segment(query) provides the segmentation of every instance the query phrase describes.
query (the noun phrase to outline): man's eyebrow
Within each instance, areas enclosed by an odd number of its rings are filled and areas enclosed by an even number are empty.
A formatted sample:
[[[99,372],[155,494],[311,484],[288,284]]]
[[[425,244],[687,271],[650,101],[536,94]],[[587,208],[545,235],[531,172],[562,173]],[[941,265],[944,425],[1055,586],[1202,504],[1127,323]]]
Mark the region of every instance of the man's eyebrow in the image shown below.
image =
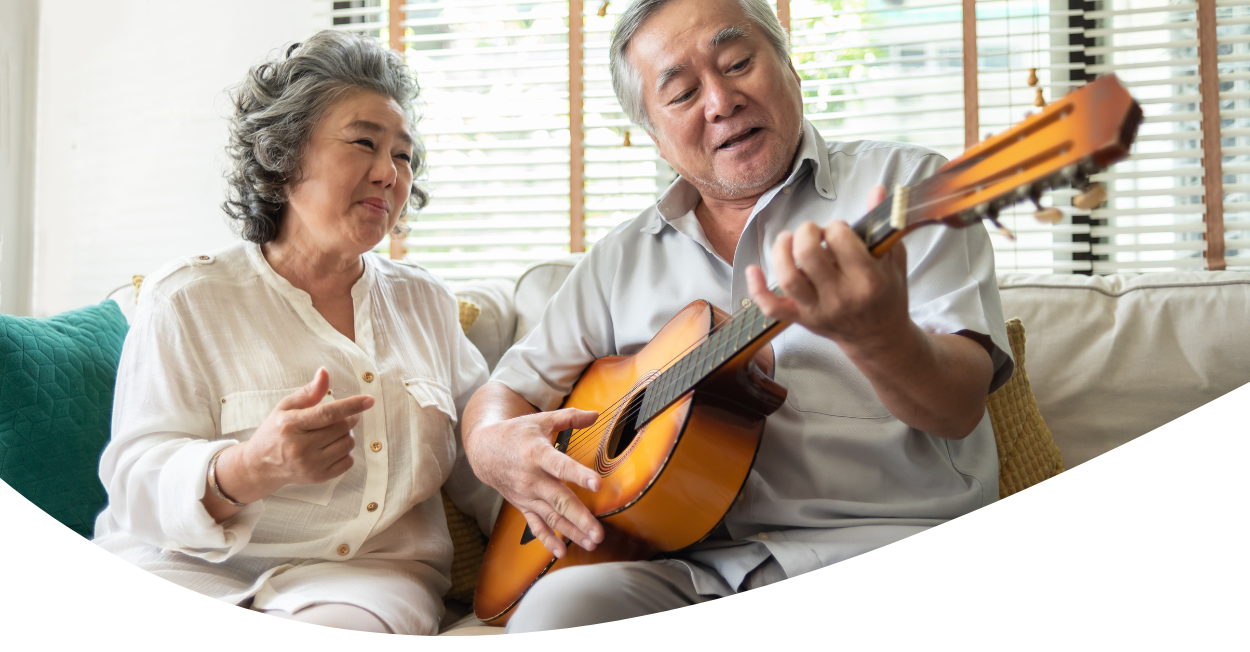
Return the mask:
[[[709,42],[709,48],[714,49],[731,40],[748,37],[749,35],[746,29],[740,26],[731,26],[722,29],[715,34]],[[676,76],[686,68],[683,63],[665,68],[658,76],[655,88],[657,94]]]
[[[658,76],[655,88],[657,94],[662,91],[664,87],[686,67],[683,63],[665,68]]]
[[[745,38],[749,36],[747,30],[740,26],[730,26],[719,31],[709,42],[709,47],[714,49],[727,42],[739,38]]]
[[[382,133],[386,131],[386,128],[379,124],[368,120],[359,119],[350,123],[347,127],[360,129],[374,133]],[[411,146],[415,144],[413,137],[402,129],[397,136]]]

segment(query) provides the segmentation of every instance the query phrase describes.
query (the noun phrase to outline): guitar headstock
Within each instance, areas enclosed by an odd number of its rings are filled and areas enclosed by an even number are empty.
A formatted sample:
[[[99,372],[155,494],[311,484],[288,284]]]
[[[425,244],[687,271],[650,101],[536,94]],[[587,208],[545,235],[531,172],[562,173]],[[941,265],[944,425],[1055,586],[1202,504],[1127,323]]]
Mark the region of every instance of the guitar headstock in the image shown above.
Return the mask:
[[[1143,115],[1140,107],[1114,75],[1106,75],[1079,88],[1007,130],[982,141],[942,167],[937,174],[907,190],[906,202],[885,202],[870,214],[861,234],[875,254],[880,255],[907,232],[928,224],[939,223],[961,228],[984,219],[995,220],[1000,209],[1030,198],[1036,201],[1046,190],[1071,186],[1083,191],[1091,186],[1088,177],[1127,157]]]

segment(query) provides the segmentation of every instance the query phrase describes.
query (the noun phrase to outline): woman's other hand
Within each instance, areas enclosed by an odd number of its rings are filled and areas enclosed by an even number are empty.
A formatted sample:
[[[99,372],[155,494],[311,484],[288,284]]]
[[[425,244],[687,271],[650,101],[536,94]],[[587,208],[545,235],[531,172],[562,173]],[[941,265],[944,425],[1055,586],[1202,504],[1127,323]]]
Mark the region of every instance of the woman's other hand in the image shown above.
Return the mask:
[[[338,477],[352,467],[355,439],[351,432],[359,420],[359,414],[373,406],[374,399],[366,395],[322,403],[329,389],[328,371],[321,367],[310,383],[281,400],[248,441],[224,450],[218,458],[215,474],[219,490],[229,498],[244,504],[263,499],[287,484],[317,484]],[[217,498],[209,486],[203,501],[210,514],[219,522],[242,509]]]

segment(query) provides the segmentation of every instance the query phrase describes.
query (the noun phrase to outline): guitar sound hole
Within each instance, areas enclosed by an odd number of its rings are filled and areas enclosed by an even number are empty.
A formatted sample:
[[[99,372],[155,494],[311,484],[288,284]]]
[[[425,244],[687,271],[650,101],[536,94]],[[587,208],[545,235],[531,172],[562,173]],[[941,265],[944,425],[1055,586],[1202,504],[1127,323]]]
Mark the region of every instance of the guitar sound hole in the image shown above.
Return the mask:
[[[618,419],[607,447],[608,459],[615,459],[627,450],[637,435],[637,422],[642,403],[646,393],[645,389],[632,398]]]

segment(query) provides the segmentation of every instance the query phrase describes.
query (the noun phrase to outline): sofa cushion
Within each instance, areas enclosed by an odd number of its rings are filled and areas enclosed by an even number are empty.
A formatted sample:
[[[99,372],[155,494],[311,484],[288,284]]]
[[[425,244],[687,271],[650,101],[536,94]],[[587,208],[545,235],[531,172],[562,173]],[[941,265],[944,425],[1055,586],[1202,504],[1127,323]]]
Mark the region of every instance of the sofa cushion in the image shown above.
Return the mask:
[[[98,305],[81,308],[42,320],[0,315],[0,478],[37,506],[82,536],[92,537],[95,518],[108,499],[97,475],[100,454],[109,437],[114,383],[128,322],[114,301],[105,301]]]
[[[513,343],[517,342],[532,330],[540,320],[546,305],[571,272],[574,266],[584,257],[584,253],[575,253],[563,258],[537,263],[526,269],[519,278],[515,286],[514,301],[516,308],[517,320]]]
[[[468,301],[477,306],[480,312],[467,330],[466,335],[482,354],[488,366],[492,371],[504,352],[513,344],[513,336],[516,329],[517,314],[513,300],[513,282],[501,279],[493,279],[484,281],[452,283],[451,287],[459,299]]]
[[[1015,362],[1014,373],[1010,380],[988,397],[987,405],[994,431],[999,462],[999,479],[1000,499],[1008,496],[1062,472],[1064,468],[1062,457],[1041,415],[1031,390],[1025,362],[1025,330],[1019,318],[1006,322],[1009,342]]]
[[[1040,411],[1052,431],[1069,469],[1158,427],[1250,381],[1250,272],[1166,272],[1101,276],[1003,274],[998,282],[1006,317],[1020,317],[1029,329],[1029,374]]]

